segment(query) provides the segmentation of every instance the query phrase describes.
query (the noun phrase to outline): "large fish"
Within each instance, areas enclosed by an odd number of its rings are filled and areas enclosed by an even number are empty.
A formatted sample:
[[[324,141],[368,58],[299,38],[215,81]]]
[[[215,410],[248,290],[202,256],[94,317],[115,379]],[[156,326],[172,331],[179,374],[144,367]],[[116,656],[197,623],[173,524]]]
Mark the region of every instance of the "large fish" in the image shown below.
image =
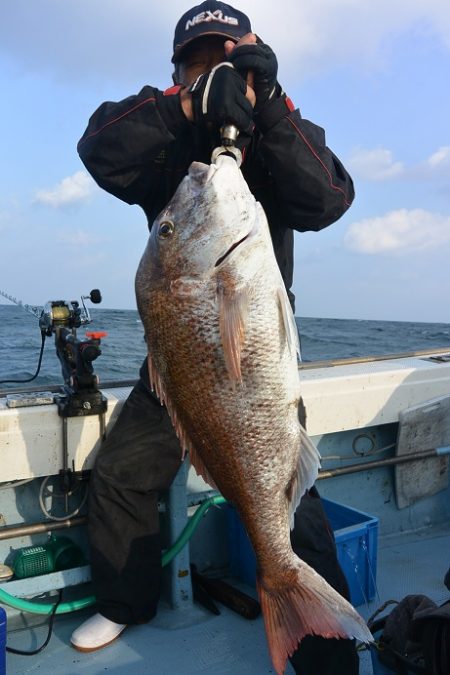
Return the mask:
[[[315,483],[320,457],[298,419],[300,388],[297,364],[297,329],[274,253],[264,211],[252,195],[235,160],[222,154],[213,165],[194,162],[172,199],[154,223],[136,278],[137,302],[148,342],[150,379],[156,391],[166,405],[181,442],[197,472],[236,506],[252,543],[257,559],[257,584],[270,652],[276,672],[283,674],[287,660],[305,634],[372,640],[369,630],[354,608],[293,552],[290,543],[290,523],[303,493]]]

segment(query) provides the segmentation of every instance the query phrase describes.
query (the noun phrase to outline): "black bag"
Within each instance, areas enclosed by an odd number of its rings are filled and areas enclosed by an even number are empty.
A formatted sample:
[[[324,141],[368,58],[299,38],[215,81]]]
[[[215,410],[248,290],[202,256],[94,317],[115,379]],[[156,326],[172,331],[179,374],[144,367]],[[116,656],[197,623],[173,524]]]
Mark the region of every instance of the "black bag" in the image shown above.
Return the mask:
[[[378,645],[378,655],[379,661],[394,672],[403,675],[411,673],[417,673],[423,675],[450,675],[450,600],[439,607],[425,595],[409,595],[404,598],[387,617],[368,622],[372,633],[382,632]]]

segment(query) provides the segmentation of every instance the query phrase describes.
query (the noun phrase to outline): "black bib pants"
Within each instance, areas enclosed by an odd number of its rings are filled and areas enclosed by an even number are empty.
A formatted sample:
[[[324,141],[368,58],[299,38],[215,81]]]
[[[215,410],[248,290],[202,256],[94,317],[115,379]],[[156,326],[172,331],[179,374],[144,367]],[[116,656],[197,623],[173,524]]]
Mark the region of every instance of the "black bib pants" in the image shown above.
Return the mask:
[[[141,377],[125,403],[115,424],[99,450],[91,476],[88,526],[93,584],[100,613],[114,622],[128,624],[145,622],[156,614],[159,599],[162,574],[158,503],[160,492],[169,488],[181,464],[181,449],[167,412],[149,388],[146,361],[141,369]],[[318,572],[344,597],[349,598],[347,583],[337,560],[334,539],[317,490],[313,487],[303,498],[295,516],[295,526],[291,536],[294,551]],[[353,641],[307,636],[290,660],[294,668],[300,675],[358,675],[359,661]]]

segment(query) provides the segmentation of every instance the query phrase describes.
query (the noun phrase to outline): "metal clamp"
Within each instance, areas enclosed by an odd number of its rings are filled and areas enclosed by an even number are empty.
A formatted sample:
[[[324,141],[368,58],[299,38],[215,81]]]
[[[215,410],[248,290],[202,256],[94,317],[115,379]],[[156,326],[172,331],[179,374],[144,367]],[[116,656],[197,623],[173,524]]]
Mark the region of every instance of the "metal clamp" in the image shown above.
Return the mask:
[[[211,158],[211,163],[215,163],[218,157],[223,154],[232,155],[236,161],[238,167],[240,167],[242,163],[242,152],[234,145],[240,132],[235,125],[228,124],[230,125],[223,125],[220,130],[221,138],[221,145],[213,150]]]
[[[212,153],[211,160],[212,163],[216,163],[217,158],[221,155],[233,155],[238,167],[240,167],[242,163],[242,155],[241,151],[237,148],[233,146],[226,146],[222,145],[222,146],[215,148]]]

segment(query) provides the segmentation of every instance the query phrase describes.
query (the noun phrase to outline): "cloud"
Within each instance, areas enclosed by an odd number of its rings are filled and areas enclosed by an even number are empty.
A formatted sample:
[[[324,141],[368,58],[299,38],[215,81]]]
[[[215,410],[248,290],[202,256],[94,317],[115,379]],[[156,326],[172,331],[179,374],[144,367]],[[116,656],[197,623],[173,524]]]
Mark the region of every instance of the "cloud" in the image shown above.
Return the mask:
[[[416,164],[407,165],[401,161],[395,160],[391,150],[384,148],[367,149],[363,148],[355,148],[346,163],[351,173],[358,179],[377,182],[399,179],[412,181],[435,180],[444,176],[450,176],[450,146],[442,146],[426,159]]]
[[[388,149],[380,148],[369,150],[360,148],[354,150],[348,161],[349,168],[357,177],[371,181],[382,181],[400,177],[404,172],[404,166],[402,162],[398,161],[394,161],[392,152]]]
[[[97,0],[93,3],[87,0],[41,1],[16,0],[3,5],[0,27],[0,49],[16,63],[34,71],[44,68],[63,78],[65,82],[110,77],[116,81],[129,81],[131,73],[138,83],[163,68],[156,63],[164,65],[164,74],[169,75],[172,37],[176,21],[190,7],[185,0],[175,0],[157,5],[146,0]],[[412,32],[429,35],[434,42],[450,50],[450,14],[447,0],[335,0],[286,0],[282,3],[274,3],[267,0],[240,0],[236,5],[250,16],[254,30],[272,45],[280,56],[283,69],[296,74],[297,79],[344,66],[379,69],[384,66],[390,48],[396,44],[401,36]],[[294,39],[286,39],[292,32],[295,25]]]
[[[95,184],[87,172],[81,170],[70,176],[63,179],[53,188],[45,190],[37,190],[35,200],[40,203],[56,208],[81,202],[87,201],[91,196],[95,188]]]
[[[442,146],[433,154],[427,159],[427,164],[433,169],[440,169],[444,167],[450,168],[450,146]]]
[[[350,225],[344,237],[344,243],[345,247],[358,253],[367,254],[380,254],[387,253],[400,254],[422,249],[431,249],[439,247],[450,241],[450,217],[420,209],[400,209],[389,212],[382,216],[362,220]]]
[[[99,238],[84,230],[78,229],[78,230],[63,232],[58,233],[58,239],[62,242],[71,246],[79,246],[81,247],[93,245],[99,243],[100,239]]]

